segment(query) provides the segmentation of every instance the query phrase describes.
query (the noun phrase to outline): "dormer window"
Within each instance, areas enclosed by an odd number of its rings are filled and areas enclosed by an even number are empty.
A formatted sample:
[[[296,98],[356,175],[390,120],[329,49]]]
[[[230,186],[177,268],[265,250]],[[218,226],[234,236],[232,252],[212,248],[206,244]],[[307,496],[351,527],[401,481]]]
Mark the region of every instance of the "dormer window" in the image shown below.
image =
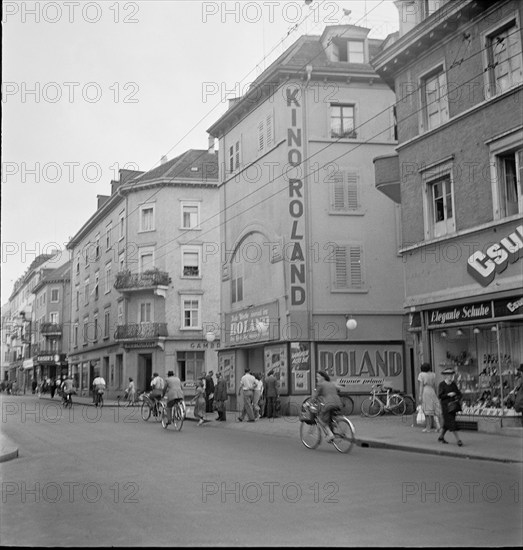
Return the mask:
[[[334,38],[332,41],[332,60],[336,62],[365,63],[365,46],[363,40],[350,40],[339,38]]]

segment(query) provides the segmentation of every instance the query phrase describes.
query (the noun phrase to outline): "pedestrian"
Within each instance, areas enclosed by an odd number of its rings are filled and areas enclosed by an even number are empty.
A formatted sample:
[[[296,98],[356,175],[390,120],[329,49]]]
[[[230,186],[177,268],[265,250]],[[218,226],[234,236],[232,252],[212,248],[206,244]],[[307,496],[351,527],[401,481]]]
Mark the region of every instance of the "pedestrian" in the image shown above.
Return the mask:
[[[439,402],[435,387],[435,373],[431,371],[431,366],[427,361],[420,366],[421,371],[418,377],[419,385],[419,402],[425,415],[426,421],[425,427],[422,431],[424,432],[439,431]]]
[[[259,403],[262,396],[263,388],[263,383],[261,380],[261,374],[256,372],[254,376],[256,380],[253,396],[253,403],[254,417],[257,421],[260,417],[260,408]]]
[[[216,373],[217,382],[215,387],[214,398],[214,406],[218,414],[217,421],[226,421],[226,402],[228,398],[227,391],[227,385],[220,372]]]
[[[133,406],[134,408],[134,404],[136,396],[136,389],[134,381],[132,377],[129,377],[129,383],[127,388],[126,391],[127,402],[126,407]]]
[[[36,378],[33,378],[32,381],[32,394],[36,394],[37,384],[38,386]]]
[[[167,423],[170,424],[173,422],[172,414],[172,410],[175,403],[184,399],[184,395],[180,379],[176,376],[172,370],[167,372],[167,378],[165,382],[165,386],[163,392],[163,396],[167,398],[166,408],[167,416]]]
[[[239,391],[243,396],[243,407],[237,421],[242,422],[244,418],[246,414],[249,422],[255,422],[254,416],[253,405],[254,389],[256,385],[256,379],[250,372],[250,368],[246,367],[244,376],[241,378]]]
[[[205,378],[205,390],[206,412],[211,414],[213,411],[213,401],[214,397],[215,385],[213,379],[213,371],[209,371]]]
[[[194,406],[194,416],[199,419],[198,424],[196,425],[200,426],[204,423],[204,419],[206,408],[205,389],[204,385],[204,381],[205,377],[201,376],[198,381],[196,389],[196,393],[194,397],[191,402]]]
[[[455,374],[453,368],[447,368],[442,371],[445,380],[439,384],[438,391],[438,396],[440,400],[443,418],[443,427],[438,440],[444,444],[448,443],[444,437],[447,431],[453,433],[458,446],[462,447],[463,444],[458,435],[457,430],[456,415],[461,409],[459,400],[462,395],[458,387],[453,379]]]
[[[278,397],[278,383],[274,375],[274,371],[270,370],[265,381],[265,386],[266,414],[268,418],[274,418],[276,415],[276,400]]]
[[[57,384],[56,379],[57,378],[53,377],[50,382],[50,387],[49,385],[51,398],[54,398],[55,393],[57,388]]]

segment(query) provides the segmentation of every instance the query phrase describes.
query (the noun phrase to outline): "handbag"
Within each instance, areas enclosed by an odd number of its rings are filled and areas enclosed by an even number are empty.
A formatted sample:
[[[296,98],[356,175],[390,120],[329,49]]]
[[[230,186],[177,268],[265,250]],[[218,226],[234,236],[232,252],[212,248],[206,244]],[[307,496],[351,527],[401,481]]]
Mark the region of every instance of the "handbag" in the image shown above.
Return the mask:
[[[448,403],[448,412],[451,413],[456,413],[461,411],[462,410],[461,403],[459,399],[454,399]]]
[[[416,424],[423,424],[426,420],[426,418],[423,409],[421,405],[418,405],[417,410]]]

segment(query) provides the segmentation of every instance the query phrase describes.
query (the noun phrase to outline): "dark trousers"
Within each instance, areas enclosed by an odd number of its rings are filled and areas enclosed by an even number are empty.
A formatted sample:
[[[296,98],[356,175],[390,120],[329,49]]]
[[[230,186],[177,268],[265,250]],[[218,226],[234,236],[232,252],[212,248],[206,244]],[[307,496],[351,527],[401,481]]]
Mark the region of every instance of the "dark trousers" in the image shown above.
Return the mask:
[[[266,414],[268,418],[272,418],[274,417],[276,412],[275,409],[275,404],[276,398],[275,396],[273,397],[266,397]]]
[[[209,397],[208,395],[205,396],[206,406],[206,412],[208,413],[212,413],[213,411],[213,405],[214,399]]]

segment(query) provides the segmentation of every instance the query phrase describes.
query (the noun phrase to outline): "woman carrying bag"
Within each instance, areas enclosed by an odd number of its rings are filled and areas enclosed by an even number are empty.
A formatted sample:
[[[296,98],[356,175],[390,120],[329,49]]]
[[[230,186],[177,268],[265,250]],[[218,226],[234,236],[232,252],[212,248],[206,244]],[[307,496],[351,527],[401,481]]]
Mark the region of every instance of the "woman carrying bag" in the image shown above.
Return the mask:
[[[438,393],[438,398],[440,399],[443,418],[443,427],[440,435],[438,441],[445,444],[448,443],[444,438],[446,431],[452,432],[456,440],[458,446],[462,446],[463,444],[458,435],[457,430],[456,416],[457,412],[461,411],[461,407],[460,400],[462,395],[459,389],[453,379],[455,373],[451,368],[447,368],[441,372],[445,379],[439,384]]]

